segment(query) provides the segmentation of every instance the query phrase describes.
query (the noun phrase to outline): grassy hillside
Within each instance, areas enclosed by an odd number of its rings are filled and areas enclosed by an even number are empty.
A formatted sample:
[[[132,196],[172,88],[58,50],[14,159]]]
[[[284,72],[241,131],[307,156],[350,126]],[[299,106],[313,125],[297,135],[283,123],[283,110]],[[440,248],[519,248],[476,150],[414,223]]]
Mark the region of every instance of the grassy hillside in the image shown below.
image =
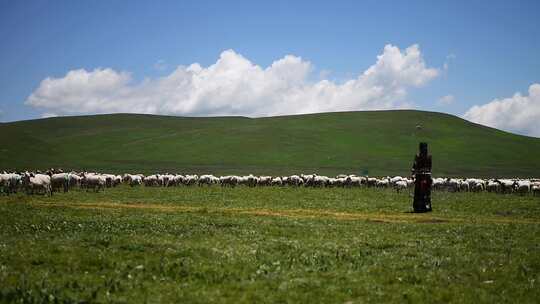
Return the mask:
[[[350,173],[376,175],[407,175],[419,141],[429,141],[434,161],[434,173],[438,175],[495,176],[540,176],[540,139],[516,135],[474,124],[454,116],[438,113],[415,111],[373,111],[317,114],[250,119],[242,117],[189,118],[179,117],[121,114],[52,118],[0,124],[0,168],[8,169],[60,167],[74,169],[140,172],[166,171],[184,173],[189,172],[223,174],[251,173],[260,174],[288,174],[302,172],[316,172],[323,174]]]

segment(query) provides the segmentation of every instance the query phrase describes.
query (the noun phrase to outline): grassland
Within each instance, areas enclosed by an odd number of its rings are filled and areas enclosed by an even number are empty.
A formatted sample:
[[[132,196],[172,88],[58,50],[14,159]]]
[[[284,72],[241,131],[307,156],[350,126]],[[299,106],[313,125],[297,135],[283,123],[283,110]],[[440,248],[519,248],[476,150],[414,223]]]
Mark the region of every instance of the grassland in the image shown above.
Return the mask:
[[[125,303],[145,302],[210,303],[274,303],[279,302],[328,303],[435,302],[478,303],[536,303],[540,297],[540,201],[538,197],[481,193],[433,193],[435,212],[428,214],[411,214],[409,193],[398,194],[389,190],[364,189],[248,188],[224,189],[220,187],[166,188],[132,188],[122,186],[102,193],[71,192],[50,197],[18,195],[0,198],[0,302],[23,301],[30,303],[55,302],[102,302]]]
[[[434,160],[435,175],[490,177],[494,176],[525,177],[538,176],[540,169],[540,139],[516,135],[474,124],[451,115],[418,111],[376,111],[319,114],[262,118],[253,119],[241,117],[189,118],[161,116],[123,114],[54,118],[0,124],[0,170],[26,169],[58,167],[80,170],[96,170],[114,172],[161,172],[231,174],[265,174],[276,175],[314,172],[331,175],[346,173],[377,175],[407,175],[419,141],[429,141]]]

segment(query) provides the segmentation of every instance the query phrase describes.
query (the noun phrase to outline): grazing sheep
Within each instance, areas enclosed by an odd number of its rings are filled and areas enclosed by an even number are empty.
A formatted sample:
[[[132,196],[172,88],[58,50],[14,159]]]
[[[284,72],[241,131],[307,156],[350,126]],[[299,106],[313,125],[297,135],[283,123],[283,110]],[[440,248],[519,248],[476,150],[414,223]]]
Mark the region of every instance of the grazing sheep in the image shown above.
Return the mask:
[[[74,172],[70,172],[69,177],[69,188],[72,188],[77,187],[81,185],[82,177],[81,177]]]
[[[15,193],[21,184],[28,193],[42,193],[52,195],[52,191],[61,191],[68,192],[72,188],[78,186],[98,191],[107,187],[115,187],[123,182],[133,187],[138,185],[171,187],[184,185],[188,186],[197,184],[198,186],[219,184],[223,187],[234,187],[241,185],[252,187],[261,186],[286,186],[297,187],[301,186],[318,188],[337,187],[360,187],[365,185],[369,187],[392,188],[399,192],[414,186],[414,179],[399,176],[376,178],[342,174],[331,177],[315,174],[305,174],[286,176],[255,176],[251,174],[243,176],[229,175],[219,177],[209,174],[200,176],[196,175],[156,174],[145,176],[141,174],[125,174],[121,176],[112,174],[83,172],[79,173],[72,171],[66,174],[59,169],[49,169],[47,175],[39,173],[27,173],[20,174],[1,172],[0,177],[0,193]],[[530,193],[535,196],[540,195],[540,179],[520,179],[516,178],[508,179],[449,178],[433,178],[433,189],[455,192],[467,191],[476,192],[515,193],[523,195]]]
[[[301,176],[296,175],[292,175],[287,178],[287,185],[293,186],[297,186],[296,187],[304,185],[304,181],[301,177]]]
[[[333,187],[338,186],[340,182],[339,183],[339,179],[330,177],[328,177],[326,183],[325,187]]]
[[[513,180],[507,179],[499,179],[501,180],[496,180],[500,185],[500,189],[501,193],[510,193],[514,192],[515,188],[515,184]]]
[[[272,186],[282,186],[283,184],[283,182],[281,178],[279,177],[274,177],[276,178],[272,178],[271,183]]]
[[[99,189],[104,190],[106,186],[107,180],[106,176],[104,176],[96,174],[84,174],[81,183],[87,190],[92,188],[95,192],[99,192]]]
[[[460,190],[460,188],[459,181],[456,179],[447,178],[447,179],[445,182],[445,184],[447,191],[454,192],[456,192]]]
[[[390,180],[386,178],[378,180],[377,179],[376,186],[376,187],[381,188],[386,188],[390,186]]]
[[[329,181],[328,177],[324,176],[322,176],[314,175],[312,185],[314,187],[323,187],[327,186]]]
[[[530,192],[531,185],[530,181],[526,180],[522,180],[514,182],[514,188],[516,192],[522,195]]]
[[[408,185],[406,181],[404,180],[399,180],[394,183],[394,187],[397,193],[398,191],[398,193],[402,190],[403,190],[407,189]]]
[[[468,192],[469,192],[470,188],[468,183],[464,180],[458,180],[458,187],[459,191]]]
[[[140,185],[142,185],[143,181],[143,178],[139,175],[124,174],[123,181],[126,182],[132,187]]]
[[[345,178],[345,186],[350,187],[360,187],[361,185],[366,183],[367,179],[360,177],[352,175],[350,175]]]
[[[189,186],[194,185],[198,182],[199,176],[197,175],[186,175],[183,180],[183,184],[186,186]]]
[[[396,177],[389,178],[389,182],[391,186],[396,185],[394,184],[398,182],[398,181],[402,181],[404,178],[400,176],[394,176]]]
[[[496,192],[496,193],[501,191],[501,184],[498,182],[493,180],[489,180],[487,184],[486,189],[489,192]]]
[[[68,173],[57,173],[52,175],[51,176],[51,183],[52,191],[56,191],[60,189],[62,189],[64,193],[68,192],[69,191],[70,179],[70,174]]]
[[[480,192],[484,191],[485,187],[483,182],[478,182],[479,181],[475,182],[471,183],[473,184],[469,184],[470,190],[470,191],[475,192]]]
[[[535,183],[531,185],[531,193],[535,196],[540,196],[540,183]]]
[[[22,181],[22,176],[18,174],[14,173],[5,173],[1,174],[0,175],[0,192],[4,192],[8,195],[11,193],[16,193],[19,186],[21,185]]]
[[[175,176],[171,174],[165,173],[167,174],[162,175],[159,177],[161,182],[159,183],[164,187],[168,187],[176,185],[174,183]]]
[[[10,179],[8,174],[4,172],[3,174],[0,174],[0,191],[2,192],[6,192],[4,193],[9,194]]]
[[[223,187],[227,186],[235,188],[233,187],[235,187],[239,184],[240,178],[241,177],[235,176],[223,176],[219,178],[221,186]]]
[[[271,186],[272,180],[272,176],[260,176],[257,181],[257,185],[260,186]]]
[[[367,179],[366,183],[368,187],[373,187],[377,185],[378,180],[375,178],[373,178],[367,177]]]
[[[314,179],[316,175],[317,174],[311,174],[307,175],[301,174],[300,177],[302,178],[304,186],[313,186]]]
[[[338,178],[332,179],[334,180],[330,182],[332,186],[344,187],[347,186],[347,177],[342,177]]]
[[[258,177],[255,176],[251,174],[247,176],[243,176],[241,180],[243,185],[246,185],[250,187],[254,187],[257,185],[258,181]]]
[[[199,177],[198,181],[198,185],[200,186],[204,185],[211,186],[212,184],[216,184],[219,183],[219,179],[216,177],[212,175],[203,175]]]
[[[433,178],[433,182],[432,185],[433,189],[438,190],[444,190],[446,186],[445,185],[445,179],[443,178]]]
[[[414,180],[412,178],[408,178],[405,180],[407,184],[407,188],[408,187],[410,188],[414,186]]]
[[[145,177],[143,181],[144,185],[148,187],[156,186],[160,186],[161,185],[160,182],[159,174],[153,174],[155,175],[150,175]]]
[[[35,192],[40,193],[42,192],[43,194],[52,196],[51,180],[50,175],[29,173],[25,173],[22,179],[22,183],[25,188],[27,193],[34,194]]]

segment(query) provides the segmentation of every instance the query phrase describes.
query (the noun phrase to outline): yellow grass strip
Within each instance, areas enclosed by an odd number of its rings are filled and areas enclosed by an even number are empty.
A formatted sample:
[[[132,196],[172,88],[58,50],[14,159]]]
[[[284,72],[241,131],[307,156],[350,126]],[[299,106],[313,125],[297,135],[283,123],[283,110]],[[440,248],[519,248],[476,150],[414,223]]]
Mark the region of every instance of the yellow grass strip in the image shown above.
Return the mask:
[[[540,221],[529,219],[490,217],[477,216],[470,218],[448,217],[433,216],[433,213],[420,214],[410,213],[385,213],[363,212],[343,212],[327,210],[313,209],[277,209],[255,208],[227,208],[181,205],[172,205],[140,203],[121,203],[103,202],[101,203],[32,203],[32,205],[43,207],[64,207],[82,209],[99,209],[103,210],[110,209],[123,209],[140,210],[158,212],[182,212],[205,213],[215,213],[233,215],[240,215],[263,216],[317,219],[326,218],[340,220],[359,220],[375,222],[402,223],[466,223],[489,224],[495,223],[500,224],[540,224]]]

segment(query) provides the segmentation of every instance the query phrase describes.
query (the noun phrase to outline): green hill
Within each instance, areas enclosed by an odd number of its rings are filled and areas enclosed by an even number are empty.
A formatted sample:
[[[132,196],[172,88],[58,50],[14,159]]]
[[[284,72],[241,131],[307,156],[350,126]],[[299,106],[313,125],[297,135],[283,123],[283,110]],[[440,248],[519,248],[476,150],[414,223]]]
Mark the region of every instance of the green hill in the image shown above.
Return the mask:
[[[261,118],[228,117],[194,118],[130,114],[118,114],[51,118],[0,124],[0,168],[4,170],[57,167],[80,170],[99,170],[115,172],[160,172],[234,174],[250,173],[259,174],[285,174],[315,172],[322,174],[350,173],[375,175],[407,175],[419,141],[427,141],[433,154],[434,174],[464,176],[540,176],[540,139],[521,136],[474,124],[454,116],[439,113],[403,110],[395,111],[347,112]]]

